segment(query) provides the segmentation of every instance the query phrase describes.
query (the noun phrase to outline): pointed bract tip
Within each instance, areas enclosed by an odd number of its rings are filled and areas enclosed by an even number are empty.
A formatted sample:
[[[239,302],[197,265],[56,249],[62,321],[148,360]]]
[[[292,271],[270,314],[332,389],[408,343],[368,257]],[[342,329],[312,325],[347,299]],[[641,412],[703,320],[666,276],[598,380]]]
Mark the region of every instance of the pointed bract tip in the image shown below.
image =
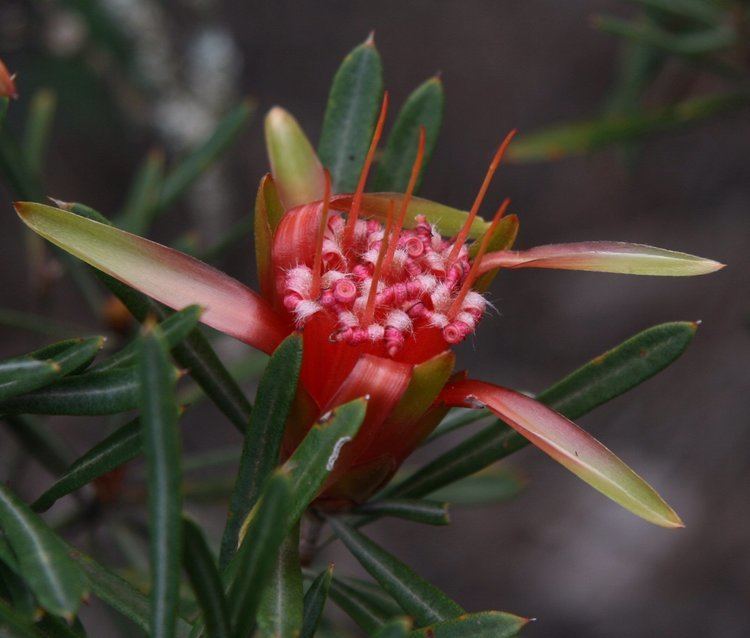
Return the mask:
[[[365,45],[370,46],[375,46],[375,31],[374,29],[369,32],[369,33],[364,43]]]
[[[442,84],[443,82],[443,71],[441,70],[437,70],[429,80],[432,81]]]

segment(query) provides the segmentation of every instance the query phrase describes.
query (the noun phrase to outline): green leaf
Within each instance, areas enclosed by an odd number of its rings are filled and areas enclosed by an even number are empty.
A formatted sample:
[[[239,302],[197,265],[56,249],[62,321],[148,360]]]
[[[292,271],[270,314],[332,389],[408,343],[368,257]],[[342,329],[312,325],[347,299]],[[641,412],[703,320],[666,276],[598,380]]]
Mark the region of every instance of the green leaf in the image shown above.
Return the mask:
[[[15,610],[24,618],[30,621],[36,620],[40,613],[35,597],[20,575],[15,572],[7,565],[0,561],[0,599],[5,594],[8,599]]]
[[[416,156],[420,127],[424,125],[426,136],[424,157],[416,188],[417,190],[436,143],[442,122],[444,106],[444,89],[440,77],[433,77],[424,82],[412,92],[398,114],[377,167],[373,181],[372,190],[381,191],[406,192],[412,166]]]
[[[571,419],[575,419],[638,385],[669,365],[683,353],[695,334],[697,324],[690,322],[675,322],[657,325],[637,334],[613,349],[599,356],[538,395],[537,399]],[[527,445],[528,441],[511,429],[497,421],[420,469],[401,483],[384,490],[382,496],[419,498],[432,493],[440,488],[471,475]]]
[[[439,438],[455,431],[482,420],[494,416],[486,409],[476,409],[476,410],[460,408],[454,408],[443,420],[427,439],[425,443],[430,443]]]
[[[707,29],[682,33],[676,33],[660,27],[652,23],[631,21],[609,16],[597,16],[593,22],[595,27],[603,31],[629,39],[633,41],[659,49],[675,55],[691,58],[698,58],[736,46],[738,39],[738,34],[731,25],[720,25]]]
[[[409,638],[510,638],[517,635],[530,620],[515,615],[503,612],[490,611],[465,615],[408,633]]]
[[[269,361],[258,388],[255,407],[248,426],[229,508],[227,521],[221,543],[220,565],[223,570],[228,564],[236,550],[240,529],[247,515],[255,504],[267,478],[278,464],[285,423],[296,392],[302,359],[302,336],[295,333],[286,338],[278,347]]]
[[[338,577],[340,581],[346,584],[349,589],[356,592],[360,597],[368,601],[370,605],[379,610],[385,618],[390,618],[402,615],[403,611],[399,604],[387,593],[386,593],[378,583],[363,579],[351,577]]]
[[[52,430],[32,417],[21,415],[4,415],[3,419],[14,436],[27,453],[37,460],[42,466],[53,474],[61,473],[67,468],[72,458],[72,453],[63,440]]]
[[[608,115],[601,119],[554,126],[528,135],[520,136],[508,150],[509,160],[522,163],[526,162],[556,160],[566,156],[583,154],[597,151],[609,145],[625,142],[667,130],[695,124],[718,114],[738,109],[750,102],[750,93],[736,92],[693,98],[669,106],[642,111],[637,113]]]
[[[122,212],[117,221],[117,226],[123,229],[136,234],[144,234],[149,230],[154,216],[157,212],[164,176],[164,154],[157,149],[148,153],[135,177]]]
[[[168,349],[173,349],[187,337],[196,327],[200,319],[202,309],[196,305],[191,305],[169,316],[159,324],[160,333]],[[97,371],[107,370],[117,368],[125,368],[133,365],[136,359],[139,347],[139,340],[137,339],[95,367]]]
[[[71,376],[51,386],[6,400],[0,403],[0,413],[16,414],[20,413],[35,414],[77,415],[93,415],[114,414],[131,410],[137,406],[138,381],[133,368],[107,370],[103,372],[93,371],[85,374]]]
[[[386,516],[399,518],[430,525],[447,525],[451,522],[448,510],[448,503],[415,499],[386,499],[384,500],[372,501],[357,508],[356,513],[380,517]]]
[[[245,101],[231,110],[219,123],[211,136],[186,156],[164,179],[158,204],[158,212],[162,211],[174,204],[205,170],[212,165],[236,139],[254,111],[254,106],[250,101]]]
[[[173,355],[180,366],[188,371],[204,392],[225,415],[239,431],[244,432],[252,408],[236,382],[218,357],[206,338],[200,330],[195,328],[185,340],[173,348]],[[119,298],[135,318],[140,322],[151,316],[163,319],[167,314],[162,307],[145,296],[101,271],[95,270],[95,274],[115,296]],[[75,203],[62,206],[67,210],[101,223],[111,224],[108,219],[95,210],[81,204]]]
[[[258,630],[257,634],[259,638],[299,638],[303,619],[303,592],[299,553],[299,525],[296,525],[284,541],[279,550],[273,572],[262,598],[258,616]]]
[[[37,630],[31,622],[20,613],[0,598],[0,635],[4,638],[44,638],[42,633]]]
[[[218,570],[199,525],[184,517],[183,522],[183,566],[188,574],[193,591],[200,606],[208,638],[229,638],[231,634],[229,622],[228,606]]]
[[[48,144],[57,101],[55,93],[48,89],[40,89],[34,93],[29,109],[24,133],[23,146],[25,156],[29,167],[35,174],[40,175],[42,171],[46,152]]]
[[[89,450],[70,465],[51,487],[46,490],[32,505],[33,510],[40,512],[47,510],[59,499],[137,457],[143,450],[140,421],[136,418],[117,429],[110,435]]]
[[[686,18],[702,23],[708,26],[714,26],[721,22],[724,18],[724,13],[717,3],[707,2],[704,0],[625,0],[632,4],[640,5],[647,9],[662,12],[669,15]]]
[[[331,599],[351,618],[369,635],[374,634],[383,626],[388,619],[386,614],[366,597],[340,580],[334,578],[331,583],[330,594]]]
[[[411,621],[407,618],[397,618],[381,628],[376,634],[374,638],[407,638],[412,625]]]
[[[67,546],[69,554],[85,573],[89,580],[93,592],[105,603],[135,623],[144,632],[149,632],[150,606],[148,598],[135,589],[131,584],[81,551]],[[187,619],[181,614],[183,621]],[[181,623],[181,627],[185,627],[185,623]]]
[[[372,541],[345,523],[332,517],[329,522],[333,530],[360,563],[400,605],[409,615],[413,616],[418,624],[427,625],[446,620],[464,613],[464,609],[434,586],[416,574],[412,569]]]
[[[323,417],[313,426],[284,466],[291,476],[292,488],[291,504],[289,510],[289,525],[296,523],[315,497],[334,468],[343,446],[354,439],[364,419],[367,403],[367,398],[360,398],[339,406]]]
[[[264,125],[266,148],[273,178],[281,202],[285,209],[321,200],[324,194],[325,184],[325,177],[322,165],[309,140],[295,118],[281,107],[273,107],[266,116]]]
[[[348,54],[335,74],[329,95],[318,150],[321,160],[331,173],[333,192],[353,192],[356,188],[359,177],[372,137],[383,93],[383,81],[382,64],[372,35]]]
[[[169,360],[166,346],[156,327],[146,327],[139,351],[138,375],[140,382],[140,416],[144,449],[148,471],[148,504],[150,525],[151,601],[150,635],[156,638],[171,638],[175,636],[179,592],[182,524],[181,515],[181,499],[180,438],[177,424],[178,410],[174,395],[176,374]]]
[[[16,572],[23,577],[42,607],[51,613],[62,616],[71,621],[76,614],[82,598],[87,595],[88,585],[87,580],[81,569],[67,555],[66,547],[62,540],[35,514],[16,496],[4,485],[0,484],[0,525],[16,558]]]
[[[319,624],[332,582],[333,565],[329,565],[327,569],[323,571],[314,579],[305,593],[303,601],[303,608],[302,627],[299,638],[314,638],[316,630]]]
[[[246,638],[254,625],[256,612],[265,586],[273,570],[276,556],[282,543],[288,532],[289,506],[291,491],[291,481],[284,471],[276,471],[269,480],[258,504],[250,516],[244,537],[233,563],[235,576],[229,590],[228,598],[231,624],[234,638]]]
[[[482,472],[453,483],[431,493],[432,498],[446,501],[451,504],[466,506],[482,505],[506,501],[514,497],[523,489],[525,482],[519,475],[505,468],[498,468],[493,470]]]
[[[90,363],[104,344],[104,337],[93,337],[85,339],[72,339],[48,346],[24,356],[0,361],[0,401],[46,386]]]

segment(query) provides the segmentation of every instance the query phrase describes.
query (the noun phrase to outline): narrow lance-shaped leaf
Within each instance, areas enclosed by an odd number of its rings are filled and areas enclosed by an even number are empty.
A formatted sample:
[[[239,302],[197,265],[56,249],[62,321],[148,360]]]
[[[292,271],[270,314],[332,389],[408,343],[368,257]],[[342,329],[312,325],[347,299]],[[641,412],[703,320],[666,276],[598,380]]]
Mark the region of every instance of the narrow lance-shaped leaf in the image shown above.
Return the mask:
[[[750,95],[745,91],[692,98],[669,106],[642,111],[626,115],[609,116],[597,120],[558,125],[522,136],[509,148],[508,156],[511,161],[518,162],[549,161],[567,156],[593,152],[614,144],[626,142],[664,131],[697,123],[719,114],[740,108],[750,102]]]
[[[292,485],[292,494],[289,515],[289,525],[295,524],[318,493],[328,477],[335,467],[344,446],[355,438],[364,419],[367,406],[367,398],[360,398],[337,407],[313,426],[293,454],[284,465],[291,477]]]
[[[265,119],[265,141],[272,173],[281,202],[285,209],[320,200],[324,196],[325,179],[322,165],[307,137],[293,116],[280,107],[275,107],[270,110]]]
[[[21,575],[34,593],[41,606],[51,613],[62,616],[70,620],[76,615],[82,598],[87,595],[88,587],[87,579],[81,570],[67,555],[66,547],[62,540],[5,485],[0,484],[0,526],[15,556],[17,573]]]
[[[135,623],[144,632],[149,632],[150,608],[149,599],[141,593],[120,576],[102,565],[86,554],[69,546],[66,546],[69,554],[85,573],[89,580],[93,593],[105,603]],[[188,619],[181,614],[182,621]],[[185,627],[185,623],[181,622],[180,626]]]
[[[388,615],[364,596],[340,580],[333,578],[331,583],[330,592],[331,599],[370,636],[375,633],[388,621]]]
[[[382,64],[372,35],[348,54],[335,74],[328,99],[318,150],[321,160],[331,173],[333,192],[351,192],[355,190],[370,143],[378,113],[383,90]]]
[[[101,349],[105,341],[104,337],[93,337],[86,339],[73,339],[49,346],[21,357],[0,361],[0,401],[22,393],[32,391],[50,384],[88,364]]]
[[[221,543],[220,566],[224,569],[236,551],[240,529],[244,520],[254,505],[267,478],[278,464],[285,423],[296,392],[302,359],[302,339],[300,334],[293,334],[280,344],[268,363],[258,388],[255,407],[248,426],[229,508],[227,521]]]
[[[681,32],[673,32],[651,23],[635,22],[610,16],[596,16],[592,22],[596,28],[673,54],[691,59],[698,59],[731,47],[736,45],[738,36],[736,30],[730,25],[719,25],[711,28]]]
[[[39,608],[33,593],[20,575],[13,571],[10,567],[0,560],[0,599],[4,597],[8,600],[16,611],[26,619],[30,621],[37,619],[40,614]]]
[[[305,593],[303,601],[303,610],[302,627],[298,638],[314,638],[315,633],[320,621],[325,605],[331,585],[333,570],[333,565],[329,565],[327,569],[321,572],[312,582]]]
[[[413,631],[408,634],[409,638],[511,638],[517,635],[529,621],[529,619],[504,612],[489,611],[465,615]]]
[[[148,500],[150,525],[151,601],[150,635],[160,638],[175,637],[179,594],[179,573],[181,554],[181,500],[180,439],[177,425],[178,411],[174,395],[175,381],[174,367],[170,364],[166,347],[156,326],[146,326],[139,351],[139,365],[141,424],[144,450],[148,469]]]
[[[328,521],[337,535],[362,565],[401,606],[409,614],[422,626],[449,619],[464,613],[463,609],[440,590],[417,575],[412,569],[372,541],[345,523],[333,517]]]
[[[174,348],[186,338],[196,326],[200,319],[202,309],[196,305],[191,305],[173,314],[162,321],[159,326],[165,345],[170,349]],[[135,340],[131,343],[95,367],[97,371],[119,368],[125,368],[134,364],[139,346],[139,341]]]
[[[632,4],[641,5],[642,7],[674,16],[691,19],[709,26],[714,26],[721,22],[724,17],[724,13],[721,8],[721,5],[708,2],[704,0],[626,0]]]
[[[5,601],[0,598],[0,634],[5,638],[44,638],[43,634],[35,628],[33,623],[22,614]]]
[[[34,94],[31,103],[24,133],[23,145],[24,151],[29,168],[37,174],[41,173],[46,152],[57,102],[55,93],[47,89],[40,89]]]
[[[450,405],[467,405],[474,401],[484,404],[499,417],[539,448],[590,485],[633,513],[655,524],[666,527],[683,527],[682,522],[678,516],[650,486],[602,444],[571,421],[535,400],[512,390],[480,381],[466,380],[448,386],[441,396]]]
[[[357,513],[380,517],[391,517],[400,518],[424,524],[441,526],[450,524],[450,518],[448,510],[448,503],[415,499],[385,499],[367,503],[357,508]]]
[[[424,82],[411,93],[397,116],[374,175],[372,190],[379,191],[406,192],[411,170],[416,154],[420,126],[424,126],[426,138],[424,156],[420,173],[415,191],[419,189],[419,185],[437,140],[442,121],[444,105],[444,89],[440,77],[433,77]]]
[[[256,509],[251,514],[244,538],[236,557],[234,577],[228,595],[231,624],[234,638],[247,638],[255,622],[255,617],[264,587],[272,572],[277,553],[289,529],[288,521],[291,490],[291,483],[287,473],[278,470],[269,480]]]
[[[12,434],[28,454],[34,458],[45,468],[53,474],[64,472],[73,457],[72,452],[63,439],[54,430],[30,416],[24,415],[4,415],[3,418]]]
[[[509,500],[521,492],[525,484],[524,478],[511,470],[502,467],[481,472],[450,484],[432,493],[431,498],[446,501],[452,505],[465,506],[481,505]]]
[[[218,357],[206,338],[199,330],[195,328],[183,342],[175,346],[173,350],[174,357],[181,367],[187,370],[205,393],[226,416],[237,429],[244,433],[249,415],[252,408],[237,383]],[[164,318],[165,314],[161,306],[140,293],[101,271],[96,271],[98,277],[104,284],[127,308],[132,315],[141,323],[149,316]],[[64,208],[84,217],[105,224],[111,223],[102,214],[80,203],[67,204],[58,203]]]
[[[191,304],[199,304],[205,308],[201,321],[269,353],[283,338],[285,330],[277,316],[268,304],[247,287],[221,272],[182,253],[107,225],[87,219],[61,209],[34,203],[16,203],[16,210],[27,225],[48,240],[105,273],[173,308],[179,309]]]
[[[120,427],[111,434],[80,457],[32,504],[33,509],[40,512],[48,509],[59,499],[96,479],[110,472],[138,456],[143,449],[140,420],[137,418]]]
[[[303,591],[299,552],[299,525],[295,525],[280,547],[274,568],[263,596],[258,614],[258,638],[299,638],[302,627],[303,615]]]
[[[39,390],[11,398],[0,403],[0,413],[16,414],[23,413],[31,414],[90,415],[114,414],[128,411],[137,407],[138,380],[133,368],[107,370],[102,372],[94,371],[79,375],[70,376],[55,384]]]
[[[125,230],[138,234],[147,232],[151,224],[153,216],[157,211],[157,207],[163,184],[164,164],[164,154],[157,149],[148,153],[143,163],[136,174],[121,215],[116,225]]]
[[[195,181],[237,138],[242,128],[246,123],[254,111],[254,105],[249,101],[244,101],[227,113],[207,140],[189,153],[166,177],[163,182],[158,207],[159,212],[171,206]]]
[[[538,395],[538,400],[572,419],[582,416],[598,406],[635,387],[669,365],[682,354],[691,341],[698,325],[691,322],[675,322],[657,325],[636,335],[609,351],[602,354]],[[525,438],[500,422],[496,422],[437,458],[403,481],[384,490],[383,496],[421,497],[485,468],[528,444]]]
[[[711,273],[724,267],[715,261],[679,252],[637,244],[630,244],[622,242],[582,242],[577,243],[541,246],[521,251],[501,251],[487,254],[483,257],[480,268],[481,273],[497,268],[545,268],[592,271],[640,275],[676,276],[691,276]]]
[[[185,517],[183,521],[183,566],[187,572],[194,592],[201,609],[208,638],[231,638],[231,629],[229,623],[228,607],[223,586],[216,566],[203,534],[198,525]]]

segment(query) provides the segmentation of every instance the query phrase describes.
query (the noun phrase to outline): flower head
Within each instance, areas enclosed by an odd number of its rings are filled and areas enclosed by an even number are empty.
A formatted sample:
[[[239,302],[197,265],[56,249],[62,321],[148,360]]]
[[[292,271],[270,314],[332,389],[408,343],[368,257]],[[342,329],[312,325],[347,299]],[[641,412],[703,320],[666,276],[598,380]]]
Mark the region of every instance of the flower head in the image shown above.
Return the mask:
[[[451,406],[485,406],[564,466],[620,504],[648,520],[672,528],[682,522],[656,492],[605,447],[560,414],[517,392],[455,373],[452,347],[473,333],[488,307],[483,294],[499,269],[533,267],[676,276],[702,274],[722,268],[718,262],[647,246],[609,242],[551,245],[520,251],[511,250],[520,225],[515,214],[506,214],[510,201],[504,200],[490,223],[478,216],[479,207],[514,133],[509,134],[498,148],[469,213],[413,196],[424,154],[425,136],[421,133],[406,193],[365,193],[365,185],[383,127],[388,101],[386,95],[355,193],[331,193],[330,179],[294,117],[277,107],[266,116],[266,138],[272,172],[262,179],[256,202],[255,234],[260,294],[197,260],[155,243],[59,209],[37,204],[16,204],[22,221],[57,245],[133,287],[176,309],[195,303],[206,307],[202,321],[269,353],[293,330],[303,332],[304,352],[298,393],[285,434],[284,453],[290,455],[315,421],[332,408],[360,396],[369,395],[367,414],[356,438],[339,449],[333,470],[317,504],[334,509],[365,500],[389,480],[403,461],[436,426]]]

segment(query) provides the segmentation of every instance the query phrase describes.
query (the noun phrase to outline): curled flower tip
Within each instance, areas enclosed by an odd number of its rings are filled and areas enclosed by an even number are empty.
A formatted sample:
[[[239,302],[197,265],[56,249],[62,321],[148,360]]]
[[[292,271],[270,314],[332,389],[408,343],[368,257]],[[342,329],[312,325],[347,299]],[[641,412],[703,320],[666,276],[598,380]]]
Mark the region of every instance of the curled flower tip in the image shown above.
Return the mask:
[[[0,97],[6,97],[16,99],[18,95],[14,81],[16,76],[15,75],[11,75],[2,60],[0,60]]]
[[[477,215],[484,198],[495,173],[506,151],[517,131],[513,128],[506,136],[496,152],[489,166],[482,184],[478,192],[468,216],[455,241],[448,259],[448,264],[452,265],[457,257],[469,234],[472,225]]]
[[[380,113],[360,175],[356,191],[355,192],[344,232],[343,244],[345,248],[351,247],[354,237],[355,230],[363,195],[367,179],[382,132],[388,108],[389,100],[389,93],[385,91],[383,97]]]

